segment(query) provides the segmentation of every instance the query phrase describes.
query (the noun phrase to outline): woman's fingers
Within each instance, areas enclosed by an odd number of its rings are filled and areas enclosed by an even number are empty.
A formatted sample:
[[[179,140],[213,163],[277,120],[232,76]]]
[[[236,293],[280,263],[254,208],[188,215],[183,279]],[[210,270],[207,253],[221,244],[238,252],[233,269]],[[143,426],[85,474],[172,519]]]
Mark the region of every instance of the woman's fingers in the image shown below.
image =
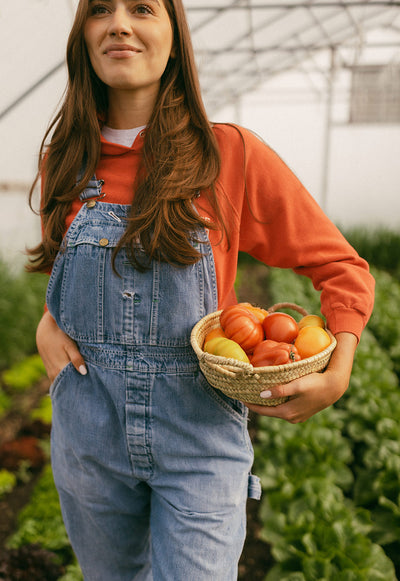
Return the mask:
[[[63,368],[70,362],[81,375],[86,375],[87,369],[83,358],[75,342],[59,328],[50,313],[45,312],[37,328],[36,339],[38,350],[46,369],[49,378],[52,382]]]
[[[81,354],[75,342],[68,338],[65,349],[69,359],[75,368],[81,375],[87,375],[87,370],[84,359]]]

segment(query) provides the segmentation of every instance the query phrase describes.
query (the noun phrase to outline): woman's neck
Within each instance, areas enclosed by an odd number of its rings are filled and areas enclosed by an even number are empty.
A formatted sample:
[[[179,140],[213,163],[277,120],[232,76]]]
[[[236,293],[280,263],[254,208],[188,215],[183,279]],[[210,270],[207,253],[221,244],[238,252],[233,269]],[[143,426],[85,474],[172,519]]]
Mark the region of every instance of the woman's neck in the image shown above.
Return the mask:
[[[109,127],[116,129],[127,129],[147,125],[150,119],[158,93],[150,95],[148,91],[140,92],[134,92],[113,90],[109,92],[109,105],[106,122]]]

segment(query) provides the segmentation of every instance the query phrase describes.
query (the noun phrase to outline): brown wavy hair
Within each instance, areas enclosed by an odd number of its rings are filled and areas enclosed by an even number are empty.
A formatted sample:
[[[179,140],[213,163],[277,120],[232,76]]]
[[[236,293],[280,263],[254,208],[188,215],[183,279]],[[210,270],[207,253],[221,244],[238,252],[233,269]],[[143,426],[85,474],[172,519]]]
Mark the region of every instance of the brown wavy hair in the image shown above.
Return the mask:
[[[157,259],[180,265],[191,265],[201,257],[192,244],[193,234],[200,225],[210,227],[198,214],[193,205],[193,198],[200,190],[208,199],[214,211],[214,222],[210,225],[228,234],[217,200],[216,183],[220,170],[220,151],[202,100],[189,29],[181,0],[164,0],[173,29],[174,39],[174,50],[161,79],[159,95],[146,131],[141,168],[136,179],[134,195],[126,230],[115,251],[126,246],[131,262],[138,268],[144,267],[134,252],[138,238],[148,259]],[[30,205],[37,181],[42,177],[42,195],[41,210],[43,234],[41,243],[28,251],[30,261],[27,267],[29,271],[48,272],[51,268],[65,233],[65,222],[73,200],[79,196],[95,172],[101,151],[99,118],[106,118],[108,105],[107,87],[95,74],[90,61],[84,38],[84,29],[88,12],[88,0],[80,0],[68,41],[67,50],[68,83],[63,103],[44,136],[40,149],[38,173],[30,191]],[[80,182],[75,181],[85,159],[85,171]]]

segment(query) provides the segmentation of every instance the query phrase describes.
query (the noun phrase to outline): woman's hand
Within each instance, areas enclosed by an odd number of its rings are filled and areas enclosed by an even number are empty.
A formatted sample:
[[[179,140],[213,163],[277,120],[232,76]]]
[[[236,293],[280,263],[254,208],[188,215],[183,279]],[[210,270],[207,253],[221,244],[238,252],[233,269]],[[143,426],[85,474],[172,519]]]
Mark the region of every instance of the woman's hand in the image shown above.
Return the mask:
[[[336,337],[337,345],[333,352],[328,366],[324,373],[314,373],[295,380],[285,385],[273,387],[261,393],[261,397],[274,398],[288,396],[292,397],[288,402],[275,406],[263,406],[246,403],[245,405],[251,410],[261,415],[280,418],[292,423],[303,422],[315,414],[336,402],[345,392],[349,383],[355,351],[357,346],[357,339],[352,333],[338,333]]]
[[[58,327],[55,321],[47,310],[39,323],[36,334],[36,341],[39,353],[45,366],[50,381],[53,382],[58,373],[71,361],[73,365],[81,375],[86,375],[87,371],[84,360],[77,347],[76,343]]]

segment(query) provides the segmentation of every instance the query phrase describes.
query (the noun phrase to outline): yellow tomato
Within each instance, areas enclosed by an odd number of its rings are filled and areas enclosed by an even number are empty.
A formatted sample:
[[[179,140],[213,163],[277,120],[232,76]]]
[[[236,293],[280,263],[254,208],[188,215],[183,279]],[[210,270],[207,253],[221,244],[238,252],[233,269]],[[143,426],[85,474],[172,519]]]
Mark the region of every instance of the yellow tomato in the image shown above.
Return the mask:
[[[300,330],[294,344],[299,354],[302,359],[309,357],[321,352],[330,345],[331,341],[330,337],[326,331],[320,327],[310,326]]]
[[[244,351],[238,343],[229,339],[222,337],[215,337],[205,343],[204,347],[204,351],[214,355],[230,358],[249,363],[249,359]]]
[[[325,328],[325,324],[322,318],[316,315],[306,315],[299,321],[298,325],[299,329],[310,326],[314,326],[318,327]]]

